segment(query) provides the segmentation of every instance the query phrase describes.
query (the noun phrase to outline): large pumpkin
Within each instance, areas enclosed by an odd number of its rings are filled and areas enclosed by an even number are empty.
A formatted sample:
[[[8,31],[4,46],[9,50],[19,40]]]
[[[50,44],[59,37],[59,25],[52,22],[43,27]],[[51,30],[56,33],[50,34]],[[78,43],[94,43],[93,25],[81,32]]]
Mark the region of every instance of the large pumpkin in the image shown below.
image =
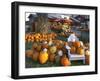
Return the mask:
[[[66,56],[62,56],[61,59],[61,65],[63,66],[67,66],[71,65],[70,61],[69,60]]]
[[[76,47],[74,46],[72,46],[70,50],[71,55],[72,54],[75,54],[76,52]]]
[[[84,49],[82,47],[78,47],[80,48],[77,48],[77,53],[81,55],[84,54]]]
[[[73,41],[73,46],[75,46],[77,48],[81,46],[81,45],[80,41],[75,41],[74,43]]]
[[[25,55],[26,53],[26,57],[31,58],[33,54],[33,50],[26,50]]]
[[[44,49],[44,50],[40,52],[39,56],[39,60],[40,64],[43,64],[47,62],[48,58],[48,56],[47,49]]]

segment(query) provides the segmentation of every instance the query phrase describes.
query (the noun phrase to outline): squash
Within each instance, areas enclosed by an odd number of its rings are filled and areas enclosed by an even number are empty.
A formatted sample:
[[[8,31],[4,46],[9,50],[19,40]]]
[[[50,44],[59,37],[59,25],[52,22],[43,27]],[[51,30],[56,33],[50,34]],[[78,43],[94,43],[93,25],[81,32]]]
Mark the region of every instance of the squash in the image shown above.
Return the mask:
[[[84,49],[82,47],[78,47],[80,48],[77,48],[77,53],[81,55],[85,54],[84,53]]]
[[[39,60],[40,64],[45,64],[48,60],[49,56],[48,55],[46,47],[44,50],[40,52],[39,56]]]
[[[55,60],[55,54],[49,54],[49,60],[50,62],[54,62]]]
[[[57,50],[56,46],[51,46],[49,49],[49,50],[53,55]]]
[[[72,46],[70,50],[71,55],[72,54],[75,54],[76,52],[76,47],[74,46]]]
[[[70,66],[71,64],[68,58],[64,55],[62,56],[60,61],[62,66]]]
[[[34,61],[37,61],[38,60],[39,52],[35,51],[34,52],[32,56],[32,60]]]
[[[26,53],[26,57],[31,58],[33,54],[33,50],[26,50],[25,55]]]
[[[73,46],[75,46],[77,48],[81,46],[81,45],[80,41],[75,41],[74,43],[73,41]]]

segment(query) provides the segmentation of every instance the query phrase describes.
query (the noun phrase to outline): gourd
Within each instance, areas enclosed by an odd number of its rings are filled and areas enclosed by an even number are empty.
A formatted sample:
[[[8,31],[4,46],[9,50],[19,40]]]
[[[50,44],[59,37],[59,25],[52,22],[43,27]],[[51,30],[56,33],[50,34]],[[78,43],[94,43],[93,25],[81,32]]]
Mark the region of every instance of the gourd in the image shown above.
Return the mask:
[[[42,49],[44,50],[40,52],[39,56],[39,60],[40,64],[45,64],[47,61],[49,56],[48,55],[46,47],[45,49]]]
[[[67,55],[63,55],[61,58],[61,62],[60,60],[62,66],[70,66],[71,64],[69,60],[66,56]]]
[[[49,49],[49,50],[53,55],[57,50],[56,46],[51,46]]]

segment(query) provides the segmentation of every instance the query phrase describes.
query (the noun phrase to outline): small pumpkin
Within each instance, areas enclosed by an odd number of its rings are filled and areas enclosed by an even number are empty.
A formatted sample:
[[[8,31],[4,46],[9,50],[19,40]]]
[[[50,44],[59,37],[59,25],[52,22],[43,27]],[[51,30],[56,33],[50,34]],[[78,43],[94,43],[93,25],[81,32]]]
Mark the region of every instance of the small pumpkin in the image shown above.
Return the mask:
[[[49,57],[47,51],[46,47],[44,50],[40,52],[39,56],[39,60],[40,64],[45,64],[47,61]]]
[[[51,46],[49,49],[49,50],[53,55],[57,50],[56,46]]]
[[[77,53],[81,55],[85,54],[84,53],[84,49],[82,47],[78,47],[80,48],[77,48]]]
[[[25,55],[26,53],[26,57],[31,58],[33,54],[33,50],[26,50]]]
[[[71,55],[72,54],[75,54],[76,52],[76,47],[74,46],[72,46],[70,50]]]
[[[77,48],[81,46],[81,45],[80,41],[75,41],[74,43],[73,41],[73,46],[75,46]]]
[[[60,61],[62,66],[70,66],[71,64],[71,63],[68,58],[64,55],[61,57],[61,61]]]
[[[38,47],[38,45],[35,41],[33,44],[33,49]]]

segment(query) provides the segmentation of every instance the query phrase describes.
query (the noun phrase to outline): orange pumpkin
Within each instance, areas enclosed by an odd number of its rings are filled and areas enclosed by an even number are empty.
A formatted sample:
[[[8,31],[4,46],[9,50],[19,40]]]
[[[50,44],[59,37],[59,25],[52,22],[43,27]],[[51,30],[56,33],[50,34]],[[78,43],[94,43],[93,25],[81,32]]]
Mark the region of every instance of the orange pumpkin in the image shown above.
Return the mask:
[[[78,47],[80,48],[77,48],[77,53],[81,55],[84,54],[84,49],[82,47]]]
[[[33,54],[33,50],[26,50],[25,55],[26,53],[26,57],[31,58]]]
[[[76,53],[76,49],[75,46],[72,46],[70,50],[71,55],[72,54],[75,54]]]
[[[49,58],[47,51],[47,49],[44,49],[44,50],[40,52],[39,56],[39,60],[40,64],[45,64],[48,60],[48,56]]]
[[[70,66],[71,64],[68,58],[65,57],[67,56],[62,56],[61,59],[61,65],[64,66]]]
[[[81,46],[81,45],[80,41],[75,41],[74,43],[73,41],[73,46],[75,46],[77,48]]]

